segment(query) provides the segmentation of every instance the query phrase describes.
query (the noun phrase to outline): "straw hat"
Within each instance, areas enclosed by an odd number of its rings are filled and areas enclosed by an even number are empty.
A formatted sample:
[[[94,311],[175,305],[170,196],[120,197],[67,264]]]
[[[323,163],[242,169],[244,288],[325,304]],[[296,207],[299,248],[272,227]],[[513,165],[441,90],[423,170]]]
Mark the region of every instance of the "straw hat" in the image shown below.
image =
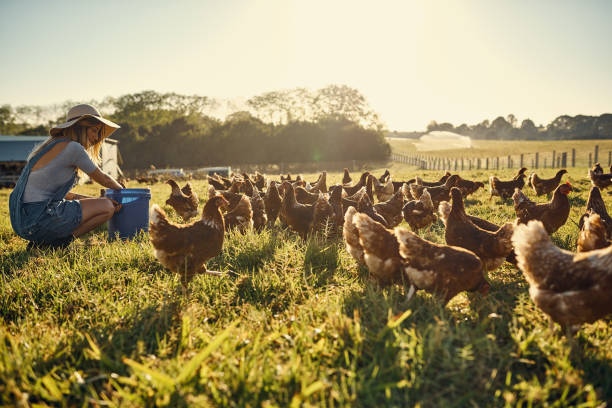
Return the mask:
[[[100,122],[105,127],[102,133],[102,137],[105,138],[109,136],[120,127],[120,126],[109,120],[102,117],[98,110],[94,106],[87,104],[81,104],[73,107],[67,112],[66,122],[53,127],[49,132],[51,136],[55,136],[63,130],[70,127],[79,121],[86,118],[90,118]]]

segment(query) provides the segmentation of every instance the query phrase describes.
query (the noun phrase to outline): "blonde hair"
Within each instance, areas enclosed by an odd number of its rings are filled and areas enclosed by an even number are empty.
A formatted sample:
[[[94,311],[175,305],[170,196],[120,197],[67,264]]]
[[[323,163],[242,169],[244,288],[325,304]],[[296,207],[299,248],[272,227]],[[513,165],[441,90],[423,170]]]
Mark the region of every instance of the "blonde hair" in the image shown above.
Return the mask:
[[[99,132],[98,142],[90,146],[87,136],[87,127],[102,124],[94,119],[84,119],[63,130],[54,136],[51,136],[40,144],[36,146],[28,156],[26,161],[29,161],[45,147],[58,138],[65,137],[82,145],[94,163],[99,165],[101,160],[100,153],[104,139],[105,128],[103,124]],[[81,174],[80,169],[78,174]]]

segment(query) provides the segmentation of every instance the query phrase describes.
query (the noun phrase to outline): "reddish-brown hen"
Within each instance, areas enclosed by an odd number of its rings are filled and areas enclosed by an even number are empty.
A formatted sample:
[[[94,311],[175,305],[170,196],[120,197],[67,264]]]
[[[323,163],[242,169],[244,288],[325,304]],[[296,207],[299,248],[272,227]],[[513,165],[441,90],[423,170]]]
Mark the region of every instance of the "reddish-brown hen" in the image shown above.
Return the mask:
[[[374,210],[384,218],[388,227],[392,228],[400,224],[402,220],[402,210],[404,203],[404,195],[401,189],[396,192],[397,193],[392,194],[390,198],[384,202],[378,203],[373,206]]]
[[[548,194],[554,191],[561,181],[562,176],[567,173],[566,169],[560,169],[553,178],[547,179],[542,179],[538,177],[536,173],[533,173],[529,176],[528,183],[533,189],[537,196]]]
[[[205,264],[208,260],[219,254],[223,246],[224,234],[224,221],[220,208],[229,204],[221,195],[208,200],[204,207],[201,219],[189,224],[181,225],[169,221],[166,214],[158,205],[154,204],[150,211],[150,225],[149,232],[151,243],[155,249],[154,253],[160,263],[171,271],[180,275],[184,284],[188,283],[196,273],[204,273],[220,275],[217,271],[207,271]]]
[[[170,185],[172,189],[170,196],[166,201],[166,204],[171,206],[184,221],[187,221],[191,218],[197,216],[198,204],[199,203],[197,194],[193,191],[190,183],[188,181],[181,191],[175,180],[169,179],[166,183]]]
[[[513,179],[509,181],[502,181],[494,176],[490,176],[489,180],[490,186],[489,184],[490,193],[489,202],[493,196],[498,196],[504,199],[510,198],[513,194],[516,188],[520,190],[524,187],[526,175],[524,174],[527,168],[521,168]]]
[[[404,228],[399,227],[394,230],[399,243],[400,254],[405,260],[404,271],[413,285],[428,292],[440,296],[445,304],[461,291],[478,291],[483,294],[488,294],[489,285],[484,276],[482,261],[473,253],[463,248],[438,244],[422,239],[417,235]]]
[[[526,225],[520,225],[515,228],[513,239],[519,267],[530,286],[529,291],[531,298],[540,309],[563,327],[576,330],[584,323],[590,323],[604,317],[612,312],[612,303],[609,298],[612,291],[612,246],[605,248],[576,254],[559,248],[554,245],[541,222],[531,221]]]
[[[437,218],[435,214],[433,203],[427,189],[425,189],[422,194],[419,200],[413,200],[406,203],[402,209],[403,217],[409,225],[413,232],[417,232],[419,229],[424,228],[437,221]]]
[[[463,198],[460,191],[456,186],[451,189],[452,205],[448,215],[444,209],[446,206],[441,203],[440,208],[441,216],[446,228],[445,233],[445,239],[448,244],[465,248],[475,253],[482,261],[486,270],[495,270],[503,263],[512,250],[511,238],[513,230],[513,224],[507,223],[496,231],[492,232],[486,230],[479,227],[472,222],[465,212]]]
[[[568,182],[557,187],[550,202],[538,204],[530,200],[517,188],[513,196],[514,208],[520,223],[525,224],[531,220],[538,220],[542,222],[547,232],[551,234],[558,230],[567,220],[570,210],[570,204],[567,196],[572,189]]]

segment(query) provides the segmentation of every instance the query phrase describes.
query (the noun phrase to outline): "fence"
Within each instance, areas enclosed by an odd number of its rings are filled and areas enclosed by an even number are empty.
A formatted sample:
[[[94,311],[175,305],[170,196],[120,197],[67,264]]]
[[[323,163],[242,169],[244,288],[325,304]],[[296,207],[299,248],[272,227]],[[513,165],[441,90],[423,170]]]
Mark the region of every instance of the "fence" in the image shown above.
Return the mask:
[[[489,170],[493,169],[497,170],[506,168],[511,169],[525,167],[537,169],[544,168],[591,167],[598,162],[605,166],[605,161],[600,163],[599,146],[595,144],[594,151],[577,158],[576,149],[566,152],[546,152],[526,153],[518,155],[513,155],[490,157],[446,157],[417,154],[410,155],[391,153],[391,161],[412,165],[424,170],[449,170],[453,171],[479,169]],[[607,158],[607,166],[612,166],[612,151],[608,151]]]

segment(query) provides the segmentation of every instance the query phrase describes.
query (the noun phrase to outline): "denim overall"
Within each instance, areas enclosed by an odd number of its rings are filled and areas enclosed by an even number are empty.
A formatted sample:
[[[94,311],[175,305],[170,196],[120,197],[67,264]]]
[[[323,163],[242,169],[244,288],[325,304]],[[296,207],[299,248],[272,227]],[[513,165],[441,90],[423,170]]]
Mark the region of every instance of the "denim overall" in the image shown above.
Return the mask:
[[[52,244],[72,237],[72,232],[80,223],[82,219],[82,212],[79,201],[63,199],[75,184],[77,171],[67,183],[57,190],[53,197],[44,201],[23,203],[23,194],[32,168],[45,153],[58,143],[67,142],[63,140],[57,140],[50,143],[33,157],[29,161],[23,170],[9,198],[9,205],[11,224],[17,235],[31,242],[45,244]]]

